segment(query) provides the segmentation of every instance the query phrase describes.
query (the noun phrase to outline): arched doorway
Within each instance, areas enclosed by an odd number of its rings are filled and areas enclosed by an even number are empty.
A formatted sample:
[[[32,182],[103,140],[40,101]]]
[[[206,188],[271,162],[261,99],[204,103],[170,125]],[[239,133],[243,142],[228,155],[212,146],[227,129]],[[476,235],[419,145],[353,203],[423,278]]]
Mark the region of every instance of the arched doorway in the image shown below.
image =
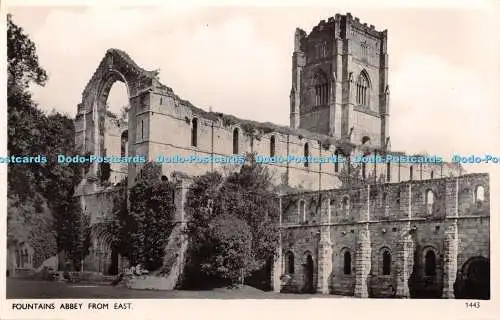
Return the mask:
[[[467,261],[459,272],[455,285],[455,297],[461,299],[482,299],[486,300],[490,299],[490,264],[489,259],[482,257],[474,257]]]
[[[307,254],[306,257],[305,262],[303,265],[304,270],[303,271],[304,281],[303,292],[306,293],[313,293],[314,291],[314,264],[313,259],[311,254]]]

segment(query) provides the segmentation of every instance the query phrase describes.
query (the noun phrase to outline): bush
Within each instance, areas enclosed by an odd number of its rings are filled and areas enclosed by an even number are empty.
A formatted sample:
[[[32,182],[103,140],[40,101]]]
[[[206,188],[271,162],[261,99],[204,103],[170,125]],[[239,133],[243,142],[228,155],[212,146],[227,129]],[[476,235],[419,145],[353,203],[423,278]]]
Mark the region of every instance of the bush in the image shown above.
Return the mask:
[[[279,216],[278,202],[274,192],[274,187],[271,183],[271,177],[266,168],[259,165],[252,164],[243,166],[240,171],[231,174],[226,178],[216,172],[210,172],[196,179],[187,194],[186,208],[189,219],[187,231],[189,238],[189,247],[185,273],[183,281],[184,287],[199,288],[200,284],[207,287],[219,285],[221,282],[236,281],[241,274],[246,277],[253,272],[267,267],[266,263],[273,258],[278,244],[278,236],[277,223]],[[240,266],[241,260],[245,261],[243,271]],[[245,246],[245,255],[240,251]],[[249,246],[243,241],[250,241]],[[250,235],[245,234],[247,229]]]
[[[201,270],[205,275],[219,279],[225,284],[233,284],[248,274],[252,260],[251,250],[252,240],[252,235],[249,226],[245,221],[234,216],[225,214],[217,217],[210,223],[209,230],[208,241],[204,244],[212,253],[208,259],[201,264]]]

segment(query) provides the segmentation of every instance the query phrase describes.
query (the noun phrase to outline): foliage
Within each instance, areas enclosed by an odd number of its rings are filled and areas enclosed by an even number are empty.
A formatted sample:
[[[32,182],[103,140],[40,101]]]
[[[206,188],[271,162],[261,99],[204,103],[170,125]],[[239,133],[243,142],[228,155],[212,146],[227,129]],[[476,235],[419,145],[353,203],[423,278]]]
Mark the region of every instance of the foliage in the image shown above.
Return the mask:
[[[220,278],[222,283],[232,284],[241,279],[242,273],[253,261],[251,252],[252,242],[252,234],[249,226],[244,220],[240,219],[233,215],[224,214],[214,218],[207,227],[209,231],[207,240],[203,245],[204,249],[212,253],[201,265],[201,271],[209,276]]]
[[[129,258],[131,264],[135,265],[141,263],[147,270],[156,270],[162,266],[165,248],[174,225],[175,206],[174,201],[174,185],[170,182],[158,179],[158,166],[153,163],[149,163],[144,166],[139,175],[141,179],[130,189],[129,196],[130,206],[127,210],[125,192],[119,193],[115,200],[114,211],[114,221],[110,224],[114,238],[114,245],[121,254]]]
[[[28,240],[36,251],[35,259],[46,257],[61,249],[72,253],[68,254],[76,259],[75,255],[81,256],[83,243],[80,238],[86,234],[85,224],[75,224],[74,221],[84,221],[79,217],[82,213],[73,196],[74,189],[80,178],[80,169],[75,165],[65,165],[57,164],[54,158],[59,154],[76,155],[74,141],[74,127],[72,119],[58,113],[47,114],[38,109],[29,91],[30,84],[44,85],[47,80],[47,73],[39,64],[35,45],[22,28],[15,24],[9,14],[7,35],[8,47],[8,155],[25,156],[45,155],[48,163],[32,164],[8,164],[8,195],[9,199],[8,214],[8,236],[10,243]]]
[[[274,256],[278,241],[278,229],[279,209],[268,169],[258,164],[252,163],[241,166],[240,170],[231,174],[225,179],[217,172],[210,172],[196,179],[187,194],[186,207],[187,214],[190,218],[188,224],[187,231],[190,241],[190,245],[188,255],[186,285],[191,286],[201,282],[211,283],[211,278],[230,279],[234,280],[233,274],[242,272],[245,276],[264,266],[269,259]],[[229,218],[243,220],[248,227],[251,234],[248,254],[250,258],[244,257],[238,259],[246,259],[243,271],[232,264],[222,273],[220,268],[216,268],[213,262],[215,258],[223,256],[228,259],[233,245],[242,245],[241,241],[235,239],[233,244],[228,240],[222,244],[228,248],[214,248],[211,244],[213,240],[213,225],[221,217]],[[228,235],[226,239],[233,239]]]
[[[16,86],[23,90],[27,89],[30,83],[33,82],[39,85],[44,85],[47,79],[47,73],[39,64],[39,60],[36,52],[36,48],[35,44],[24,31],[23,29],[14,23],[10,14],[8,14],[7,19],[8,26],[7,33],[7,46],[8,74],[8,80],[9,86]]]
[[[8,247],[14,247],[22,245],[24,243],[29,243],[34,250],[33,265],[38,265],[45,260],[56,253],[56,236],[52,224],[52,216],[46,205],[45,200],[38,195],[36,199],[28,199],[28,201],[20,201],[18,196],[9,194],[8,197],[7,223],[7,243]]]

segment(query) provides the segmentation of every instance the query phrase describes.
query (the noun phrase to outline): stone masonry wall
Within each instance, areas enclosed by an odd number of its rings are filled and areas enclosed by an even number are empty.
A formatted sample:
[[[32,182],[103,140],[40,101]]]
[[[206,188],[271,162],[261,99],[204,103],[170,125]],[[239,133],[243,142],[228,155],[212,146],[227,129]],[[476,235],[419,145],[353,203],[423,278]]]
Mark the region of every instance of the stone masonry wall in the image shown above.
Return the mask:
[[[330,292],[345,295],[387,297],[396,295],[408,297],[410,289],[416,290],[420,282],[425,281],[429,290],[434,290],[444,297],[452,297],[456,274],[469,259],[476,257],[489,258],[489,178],[487,174],[469,174],[458,177],[390,184],[372,185],[369,192],[366,188],[355,190],[342,189],[300,193],[284,196],[282,218],[286,237],[283,241],[283,257],[289,250],[295,254],[297,267],[301,263],[300,257],[306,252],[317,250],[318,240],[312,241],[313,235],[323,228],[329,228],[331,256],[320,255],[324,260],[314,261],[320,271],[323,265],[332,265],[332,270],[328,277]],[[430,249],[436,254],[436,276],[424,276],[424,256]],[[322,214],[327,214],[329,218],[325,220],[314,219],[321,211],[313,212],[320,197],[328,205]],[[297,290],[302,286],[302,269],[296,267],[291,276],[293,287]],[[383,251],[390,253],[390,273],[383,274]],[[433,191],[435,200],[432,206],[427,206],[425,195],[427,191]],[[350,272],[345,270],[344,256],[347,251],[351,254]],[[478,187],[484,187],[483,201],[476,200]],[[341,201],[347,197],[351,201],[347,204]],[[303,212],[297,211],[306,207],[305,218]]]

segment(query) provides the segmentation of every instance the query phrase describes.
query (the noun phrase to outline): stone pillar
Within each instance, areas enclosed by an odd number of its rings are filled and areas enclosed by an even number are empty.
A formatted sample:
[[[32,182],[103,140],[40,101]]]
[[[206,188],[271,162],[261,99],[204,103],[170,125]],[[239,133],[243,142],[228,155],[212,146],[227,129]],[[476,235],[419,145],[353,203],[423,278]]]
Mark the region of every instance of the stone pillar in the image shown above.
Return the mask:
[[[367,282],[371,267],[371,248],[370,233],[369,229],[368,224],[365,224],[359,232],[356,247],[356,254],[355,258],[356,268],[355,272],[356,278],[355,289],[354,293],[355,297],[366,298],[368,297],[368,286]]]
[[[447,181],[446,186],[445,202],[446,204],[445,211],[447,219],[452,219],[452,223],[445,231],[444,249],[443,282],[443,289],[442,298],[454,298],[454,290],[453,286],[456,279],[458,268],[458,227],[456,218],[458,217],[458,203],[459,177],[451,180]]]
[[[273,292],[281,292],[281,276],[284,272],[283,267],[282,244],[282,231],[283,233],[282,224],[282,214],[283,216],[282,207],[282,197],[280,194],[279,199],[279,243],[276,254],[274,258],[274,262],[271,271],[271,288]]]
[[[413,266],[413,249],[414,251],[413,241],[410,234],[409,235],[409,230],[404,230],[401,239],[397,242],[396,259],[397,264],[396,271],[396,281],[397,285],[396,292],[396,296],[402,298],[410,298],[410,293],[408,283],[409,278],[412,272]]]
[[[332,245],[330,237],[329,227],[322,227],[321,232],[319,245],[318,252],[318,287],[317,292],[324,294],[329,294],[329,279],[333,269],[332,260]]]
[[[330,203],[329,199],[323,199],[321,203],[321,221],[320,238],[318,248],[318,281],[317,292],[324,294],[329,294],[329,280],[333,269],[332,256],[332,244],[330,230],[331,216],[331,212]]]
[[[183,223],[186,221],[185,210],[185,203],[189,185],[190,181],[185,178],[177,178],[174,172],[172,179],[176,182],[174,200],[176,208],[176,212],[174,221],[177,223]]]
[[[306,33],[302,30],[297,28],[295,32],[295,44],[294,51],[292,59],[292,89],[290,95],[290,128],[299,128],[300,124],[300,110],[302,94],[303,94],[301,90],[302,86],[302,71],[305,66],[306,58],[306,54],[302,51],[301,44],[302,40],[306,37]]]
[[[443,289],[442,298],[454,299],[454,282],[455,284],[458,268],[458,264],[457,260],[458,252],[458,230],[456,222],[449,226],[445,232],[444,249],[444,258],[443,281]]]

